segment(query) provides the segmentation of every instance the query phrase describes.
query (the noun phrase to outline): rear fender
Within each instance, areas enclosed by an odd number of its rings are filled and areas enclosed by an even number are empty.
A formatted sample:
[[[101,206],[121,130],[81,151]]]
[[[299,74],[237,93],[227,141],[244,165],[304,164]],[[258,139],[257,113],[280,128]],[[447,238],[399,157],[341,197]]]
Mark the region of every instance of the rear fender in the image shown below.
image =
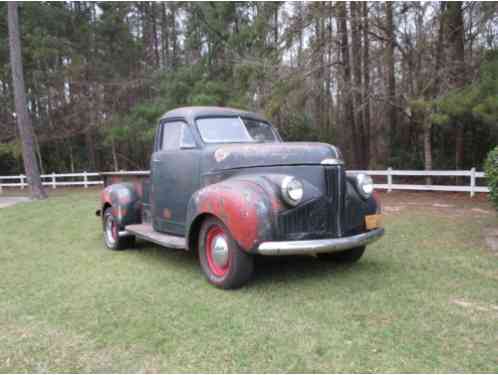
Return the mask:
[[[139,193],[132,183],[119,183],[107,186],[101,193],[101,200],[102,214],[107,207],[112,207],[112,212],[118,223],[123,226],[132,224],[141,223],[141,216],[142,202],[139,196]]]
[[[205,216],[214,216],[221,220],[229,230],[234,239],[243,250],[250,252],[254,251],[260,242],[271,238],[274,231],[274,208],[272,204],[271,194],[254,181],[234,178],[209,185],[196,192],[192,197],[189,203],[187,213],[187,234],[191,250],[194,245],[200,222]]]

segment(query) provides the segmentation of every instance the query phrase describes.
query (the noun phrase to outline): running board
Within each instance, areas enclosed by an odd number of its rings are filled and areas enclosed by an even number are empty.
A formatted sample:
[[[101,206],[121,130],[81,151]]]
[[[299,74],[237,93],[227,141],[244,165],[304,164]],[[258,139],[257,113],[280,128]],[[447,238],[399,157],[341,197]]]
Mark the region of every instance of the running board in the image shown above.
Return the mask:
[[[149,241],[168,248],[179,249],[187,250],[186,243],[186,239],[182,237],[158,232],[153,229],[152,225],[148,224],[135,224],[126,226],[125,229],[128,233],[134,235],[139,238],[144,240]]]

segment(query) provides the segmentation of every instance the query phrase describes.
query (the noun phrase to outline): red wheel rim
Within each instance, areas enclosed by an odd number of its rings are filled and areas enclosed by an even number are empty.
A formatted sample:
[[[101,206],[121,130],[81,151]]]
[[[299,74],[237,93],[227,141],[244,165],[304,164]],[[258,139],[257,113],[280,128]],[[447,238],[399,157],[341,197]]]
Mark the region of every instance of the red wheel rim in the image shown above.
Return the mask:
[[[226,243],[228,242],[226,236],[225,231],[221,227],[217,226],[212,226],[208,231],[206,238],[206,256],[208,265],[210,269],[213,274],[219,277],[223,277],[228,272],[229,268],[229,255],[225,263],[226,264],[219,264],[215,259],[215,248],[216,240],[221,237]]]

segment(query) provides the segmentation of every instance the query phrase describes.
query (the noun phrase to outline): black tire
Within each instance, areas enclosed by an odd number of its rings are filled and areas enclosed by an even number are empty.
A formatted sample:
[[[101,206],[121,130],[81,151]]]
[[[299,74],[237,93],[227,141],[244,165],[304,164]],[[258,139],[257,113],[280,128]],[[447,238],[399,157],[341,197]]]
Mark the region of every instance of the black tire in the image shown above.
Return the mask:
[[[228,229],[220,220],[212,217],[205,220],[202,224],[199,235],[198,251],[198,255],[201,268],[209,283],[223,289],[235,289],[240,287],[249,281],[252,275],[254,267],[254,257],[241,249],[233,238]],[[222,255],[222,261],[225,260],[225,264],[221,265],[215,261],[216,257],[214,251],[214,242],[221,241],[221,244],[225,246],[227,254],[224,258]]]
[[[358,261],[364,254],[366,247],[364,246],[359,247],[334,253],[328,253],[318,254],[318,258],[323,260],[332,261],[340,263],[353,263]]]
[[[112,209],[113,208],[109,207],[105,209],[103,217],[103,225],[104,243],[108,249],[117,251],[122,250],[133,247],[135,242],[135,236],[119,236],[119,231],[123,229],[122,227],[118,225],[112,213]]]

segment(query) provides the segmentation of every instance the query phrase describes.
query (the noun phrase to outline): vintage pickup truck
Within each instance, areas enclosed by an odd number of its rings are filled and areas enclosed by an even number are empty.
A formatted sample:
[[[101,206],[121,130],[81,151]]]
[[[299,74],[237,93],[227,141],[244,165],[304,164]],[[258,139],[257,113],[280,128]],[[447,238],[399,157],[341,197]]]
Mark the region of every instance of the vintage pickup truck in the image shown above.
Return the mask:
[[[332,145],[320,143],[283,142],[276,129],[258,114],[235,109],[215,107],[186,107],[170,111],[163,115],[157,128],[149,172],[118,172],[102,173],[106,185],[101,194],[101,207],[96,213],[102,217],[105,244],[109,249],[120,250],[132,246],[136,237],[170,248],[189,250],[197,254],[201,268],[210,283],[225,289],[240,287],[250,279],[256,255],[269,256],[310,254],[320,258],[346,262],[355,262],[363,255],[366,245],[382,236],[380,204],[373,191],[373,180],[365,174],[347,175],[340,151]]]

